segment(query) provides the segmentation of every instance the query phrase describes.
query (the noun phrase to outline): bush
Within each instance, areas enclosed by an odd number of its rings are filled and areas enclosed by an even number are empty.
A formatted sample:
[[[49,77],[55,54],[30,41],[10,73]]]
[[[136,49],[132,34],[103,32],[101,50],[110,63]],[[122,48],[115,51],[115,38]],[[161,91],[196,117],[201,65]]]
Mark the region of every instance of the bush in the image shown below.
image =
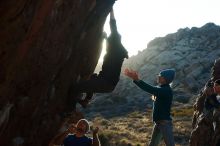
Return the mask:
[[[172,115],[176,117],[181,117],[185,116],[190,117],[192,116],[194,111],[192,107],[187,107],[189,108],[185,108],[173,109],[172,111]]]

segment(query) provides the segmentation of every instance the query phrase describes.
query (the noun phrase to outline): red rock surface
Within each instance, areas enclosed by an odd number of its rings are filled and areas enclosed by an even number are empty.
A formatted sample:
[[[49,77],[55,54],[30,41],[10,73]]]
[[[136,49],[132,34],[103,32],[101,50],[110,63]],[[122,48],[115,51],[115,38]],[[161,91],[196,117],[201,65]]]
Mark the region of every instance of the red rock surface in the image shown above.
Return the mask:
[[[67,112],[72,108],[66,105],[67,93],[68,88],[71,82],[76,80],[79,75],[86,77],[92,73],[97,63],[100,53],[100,45],[103,26],[106,18],[115,0],[46,0],[34,0],[36,1],[24,0],[16,1],[10,0],[5,1],[0,1],[0,86],[0,146],[6,146],[17,145],[21,142],[23,146],[42,146],[47,145],[54,135],[55,135],[67,116]]]

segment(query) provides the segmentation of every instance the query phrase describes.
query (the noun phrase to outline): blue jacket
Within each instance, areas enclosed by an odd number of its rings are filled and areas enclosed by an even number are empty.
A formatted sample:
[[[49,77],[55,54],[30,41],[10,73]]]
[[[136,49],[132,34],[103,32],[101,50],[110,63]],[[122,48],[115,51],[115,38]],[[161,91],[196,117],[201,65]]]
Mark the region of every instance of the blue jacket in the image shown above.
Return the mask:
[[[170,116],[172,102],[173,96],[173,92],[169,84],[165,84],[160,86],[152,86],[148,84],[141,80],[137,81],[134,81],[135,84],[143,90],[157,97],[153,104],[153,121],[158,122],[156,121],[163,120],[172,120],[171,115]]]
[[[92,139],[88,137],[85,136],[81,137],[76,137],[75,135],[71,135],[71,134],[67,136],[64,140],[64,146],[92,146]]]

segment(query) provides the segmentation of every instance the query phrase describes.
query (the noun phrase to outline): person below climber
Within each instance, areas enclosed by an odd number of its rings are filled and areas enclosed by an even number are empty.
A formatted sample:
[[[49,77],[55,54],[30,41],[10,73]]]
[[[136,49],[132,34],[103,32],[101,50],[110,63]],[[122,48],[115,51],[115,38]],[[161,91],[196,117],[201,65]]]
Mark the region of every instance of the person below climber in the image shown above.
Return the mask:
[[[85,108],[92,98],[94,92],[95,93],[103,93],[112,92],[116,86],[118,82],[120,77],[121,69],[124,59],[124,58],[128,58],[128,53],[126,49],[124,47],[121,42],[121,37],[117,30],[116,21],[114,15],[113,8],[110,14],[110,27],[111,33],[106,42],[106,54],[104,57],[103,65],[102,66],[102,70],[98,73],[100,74],[93,74],[90,78],[89,80],[81,81],[80,81],[76,84],[75,85],[70,87],[69,94],[71,98],[75,96],[76,96],[76,92],[77,93],[86,93],[86,95],[85,99],[80,99],[81,97],[77,98],[77,102],[78,102]],[[77,94],[77,95],[78,96],[83,94]]]
[[[52,141],[50,145],[50,146],[55,145],[73,146],[101,146],[98,136],[98,133],[99,129],[97,126],[93,131],[93,138],[87,137],[86,134],[90,129],[90,127],[88,121],[85,119],[81,119],[77,122],[76,126],[73,124],[71,124],[69,128],[65,131],[57,135]]]
[[[151,94],[152,94],[153,104],[153,114],[154,128],[152,134],[151,140],[149,146],[157,146],[160,142],[162,138],[164,139],[166,146],[174,146],[174,139],[172,129],[172,121],[171,114],[170,114],[173,96],[173,92],[170,86],[170,84],[173,80],[175,76],[175,72],[174,69],[166,69],[161,71],[158,76],[157,80],[158,86],[152,86],[139,79],[139,76],[137,72],[132,70],[126,69],[125,68],[124,74],[132,79],[135,84],[140,88],[145,91]]]
[[[209,96],[206,97],[205,102],[205,107],[206,111],[211,111],[215,108],[220,108],[220,79],[219,79],[215,81],[214,82],[213,89],[213,93]]]

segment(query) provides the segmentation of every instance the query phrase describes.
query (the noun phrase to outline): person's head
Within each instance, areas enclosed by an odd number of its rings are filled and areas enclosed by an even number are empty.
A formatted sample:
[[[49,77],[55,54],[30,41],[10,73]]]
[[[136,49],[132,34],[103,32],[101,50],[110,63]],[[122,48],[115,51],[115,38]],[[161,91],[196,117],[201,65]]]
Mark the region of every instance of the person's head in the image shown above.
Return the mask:
[[[162,70],[158,75],[158,81],[157,79],[158,84],[162,84],[161,85],[165,84],[169,84],[174,80],[175,74],[175,70],[173,69],[164,69],[166,70]]]
[[[76,134],[79,135],[83,136],[84,135],[90,130],[90,127],[88,121],[85,119],[81,119],[77,122],[76,127]]]
[[[215,93],[220,95],[220,79],[216,80],[214,83],[214,88],[213,86],[214,90]]]

